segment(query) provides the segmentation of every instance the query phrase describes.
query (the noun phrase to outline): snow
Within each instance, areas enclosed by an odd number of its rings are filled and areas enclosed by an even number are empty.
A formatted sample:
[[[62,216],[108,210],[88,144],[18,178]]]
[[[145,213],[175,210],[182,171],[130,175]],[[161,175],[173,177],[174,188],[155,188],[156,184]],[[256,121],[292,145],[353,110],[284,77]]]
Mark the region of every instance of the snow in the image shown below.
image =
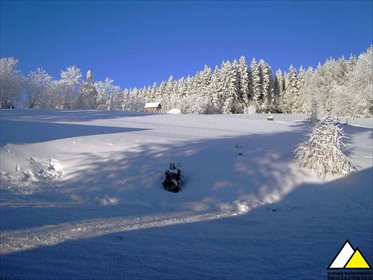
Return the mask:
[[[0,278],[13,279],[299,279],[324,279],[327,275],[327,268],[347,239],[360,250],[369,263],[373,263],[372,188],[372,120],[354,120],[343,126],[350,152],[348,156],[358,169],[357,173],[344,177],[335,175],[318,178],[305,169],[296,168],[294,148],[304,140],[309,127],[305,115],[274,115],[274,121],[268,122],[265,115],[178,115],[91,111],[1,110],[0,130],[1,197],[0,226]],[[184,180],[181,192],[176,194],[164,191],[162,185],[163,175],[173,161],[183,172]]]
[[[179,109],[175,108],[174,108],[170,110],[166,113],[171,114],[181,114],[181,111]]]
[[[160,102],[154,102],[150,103],[146,103],[144,108],[157,108],[160,104]]]

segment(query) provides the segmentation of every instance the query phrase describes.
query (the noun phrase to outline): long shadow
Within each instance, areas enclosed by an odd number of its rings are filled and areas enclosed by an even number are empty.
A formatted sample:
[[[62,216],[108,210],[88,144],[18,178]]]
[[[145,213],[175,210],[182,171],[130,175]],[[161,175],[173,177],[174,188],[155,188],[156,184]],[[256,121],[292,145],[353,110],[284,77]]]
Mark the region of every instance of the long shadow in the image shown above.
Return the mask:
[[[24,144],[37,143],[61,139],[73,137],[81,137],[102,134],[109,134],[129,132],[145,130],[147,129],[120,127],[97,126],[93,125],[68,124],[56,123],[13,121],[15,120],[1,120],[0,125],[0,145],[2,146],[6,144]]]
[[[137,213],[148,214],[161,211],[165,212],[178,211],[194,211],[198,212],[227,210],[238,211],[252,208],[258,204],[276,202],[299,185],[299,170],[289,164],[293,159],[293,151],[296,145],[304,139],[305,126],[297,125],[293,131],[265,134],[259,134],[184,142],[175,144],[169,143],[156,143],[140,145],[134,150],[104,153],[99,155],[92,153],[68,153],[69,158],[78,160],[83,163],[75,171],[70,171],[72,179],[62,182],[51,190],[44,189],[45,194],[28,195],[24,208],[2,207],[3,218],[2,229],[8,230],[63,223],[89,219],[130,216]],[[169,162],[181,163],[185,179],[182,192],[176,195],[165,192],[161,186],[162,176]],[[43,215],[44,209],[48,209],[48,215],[42,219],[33,219],[31,214],[30,219],[22,223],[12,223],[5,217],[23,216],[27,213],[36,213],[38,217]],[[119,200],[119,204],[106,207],[98,205],[100,199],[105,199],[105,197],[113,197]],[[103,128],[103,133],[111,130],[123,132],[122,128]],[[97,127],[87,126],[88,131]]]
[[[185,207],[189,201],[206,201],[206,208],[211,200],[219,198],[219,202],[229,201],[248,191],[259,192],[265,192],[265,188],[271,190],[279,185],[279,182],[284,182],[284,188],[287,179],[291,180],[293,171],[285,164],[293,160],[293,149],[303,136],[299,131],[291,132],[212,139],[174,144],[161,144],[141,145],[134,151],[125,151],[121,153],[111,153],[98,155],[88,154],[70,155],[76,157],[87,164],[81,166],[81,170],[76,170],[73,175],[74,179],[66,184],[64,190],[82,194],[106,194],[116,196],[125,201],[137,201],[142,196],[154,207],[159,199],[171,200],[167,207],[177,209],[181,206]],[[161,183],[164,170],[168,167],[169,162],[180,163],[185,177],[184,188],[180,194],[171,196],[162,190]],[[289,178],[284,175],[289,173]],[[282,141],[276,141],[277,137]],[[90,186],[87,190],[86,186]],[[133,193],[136,197],[132,197]]]
[[[139,117],[151,116],[155,113],[137,112],[116,111],[94,110],[58,110],[36,109],[30,110],[19,109],[15,110],[0,110],[0,117],[3,118],[22,119],[27,120],[30,116],[35,117],[34,116],[41,120],[48,121],[55,121],[61,122],[65,121],[70,122],[82,122],[97,120],[101,120],[118,118]]]
[[[70,181],[65,181],[58,191],[61,196],[77,195],[82,199],[83,204],[70,207],[52,207],[36,212],[39,217],[29,224],[21,224],[18,228],[68,223],[100,218],[104,219],[97,224],[104,234],[98,237],[79,239],[66,239],[64,243],[48,247],[41,247],[0,256],[1,277],[13,276],[21,278],[27,275],[38,275],[39,279],[50,279],[52,270],[54,279],[96,278],[103,279],[163,278],[180,279],[218,278],[223,279],[319,279],[326,274],[326,268],[343,243],[344,239],[349,239],[362,249],[367,258],[371,259],[372,208],[363,208],[367,203],[372,205],[371,194],[372,168],[361,171],[354,175],[323,184],[307,184],[297,179],[300,171],[292,167],[293,149],[304,137],[304,126],[298,126],[294,131],[202,140],[173,144],[155,144],[141,145],[135,150],[102,154],[70,154],[83,162]],[[209,222],[202,219],[197,223],[150,227],[111,233],[110,228],[105,232],[105,218],[126,218],[137,213],[153,222],[149,214],[156,216],[166,215],[183,210],[196,215],[207,213],[248,214]],[[166,193],[161,186],[162,174],[170,161],[180,162],[186,178],[182,192],[178,194]],[[119,205],[107,206],[92,205],[102,195],[119,198]],[[34,211],[31,207],[6,209],[6,219]],[[15,229],[15,223],[2,221],[2,230]],[[47,193],[45,201],[52,197]]]
[[[88,219],[131,216],[140,213],[144,215],[160,212],[187,211],[203,212],[224,210],[231,211],[245,211],[261,204],[272,203],[281,199],[302,183],[299,178],[303,171],[290,164],[294,159],[293,149],[304,139],[305,126],[297,125],[293,131],[265,134],[255,134],[243,136],[201,140],[178,143],[156,143],[139,145],[135,150],[131,150],[103,153],[99,155],[92,153],[66,153],[71,160],[77,160],[82,163],[77,169],[69,172],[72,179],[62,182],[51,190],[43,189],[45,193],[28,196],[24,207],[2,207],[3,218],[2,229],[7,230],[57,224]],[[163,173],[170,162],[180,163],[185,177],[182,192],[177,195],[165,192],[162,188]],[[108,197],[118,199],[117,205],[101,206],[99,201]],[[26,215],[31,217],[22,223],[14,223],[5,218]],[[46,208],[49,214],[42,219],[33,219],[31,213],[41,216]]]
[[[78,153],[66,151],[66,157],[82,163],[76,170],[69,170],[71,179],[57,183],[51,188],[41,188],[44,192],[22,197],[24,207],[3,206],[1,229],[6,230],[37,227],[89,219],[130,216],[140,213],[144,215],[160,212],[187,211],[203,212],[219,211],[223,208],[251,207],[240,204],[240,200],[247,201],[250,194],[258,196],[258,200],[263,199],[267,192],[273,191],[273,197],[266,197],[270,201],[280,198],[283,192],[289,191],[296,184],[293,179],[294,172],[286,163],[293,160],[293,148],[303,137],[303,126],[298,126],[295,131],[265,134],[256,134],[243,136],[180,142],[175,144],[171,142],[144,144],[130,150],[102,153]],[[170,162],[180,163],[185,177],[182,192],[176,195],[164,191],[162,187],[163,174]],[[119,199],[119,204],[105,207],[98,204],[99,198],[112,197]],[[9,218],[17,216],[29,217],[22,222]],[[4,189],[1,198],[6,199],[7,195]],[[66,133],[72,130],[63,129],[61,133]],[[35,142],[48,139],[38,139],[36,134]],[[120,132],[123,128],[112,128]],[[63,124],[49,124],[53,127]],[[96,127],[87,126],[88,130]],[[40,217],[36,220],[33,216]],[[48,215],[44,215],[47,209]]]
[[[365,160],[358,156],[358,155],[363,153],[365,158],[370,158],[373,166],[373,162],[371,148],[373,144],[373,128],[355,126],[351,125],[341,125],[340,127],[343,129],[345,137],[342,140],[345,145],[342,149],[345,155],[349,157],[355,164],[359,168],[360,168],[362,160]],[[370,145],[364,145],[364,143],[370,143]],[[355,145],[352,144],[355,143]]]
[[[98,237],[72,241],[50,247],[38,248],[32,250],[0,256],[1,276],[5,277],[26,278],[35,275],[40,279],[50,279],[54,279],[185,279],[321,279],[327,276],[327,267],[347,238],[351,241],[354,247],[358,246],[366,259],[371,262],[373,256],[372,219],[372,189],[370,184],[373,174],[373,167],[352,175],[322,184],[302,184],[284,199],[270,205],[254,209],[245,215],[218,220],[133,231],[119,232]]]

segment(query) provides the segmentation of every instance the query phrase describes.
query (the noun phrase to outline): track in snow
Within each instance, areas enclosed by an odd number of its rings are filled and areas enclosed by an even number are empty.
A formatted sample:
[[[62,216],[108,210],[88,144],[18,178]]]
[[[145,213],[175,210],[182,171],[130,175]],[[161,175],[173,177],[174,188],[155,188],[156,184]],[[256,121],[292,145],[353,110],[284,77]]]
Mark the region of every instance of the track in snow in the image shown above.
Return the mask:
[[[0,254],[8,254],[21,251],[34,249],[38,247],[51,246],[59,244],[64,242],[86,238],[90,238],[113,233],[138,230],[159,227],[181,224],[212,220],[233,216],[239,214],[234,212],[219,212],[198,214],[187,212],[179,212],[174,214],[152,215],[141,217],[137,217],[127,218],[119,217],[107,219],[94,219],[71,223],[66,223],[58,225],[49,225],[36,228],[2,232],[0,239]]]

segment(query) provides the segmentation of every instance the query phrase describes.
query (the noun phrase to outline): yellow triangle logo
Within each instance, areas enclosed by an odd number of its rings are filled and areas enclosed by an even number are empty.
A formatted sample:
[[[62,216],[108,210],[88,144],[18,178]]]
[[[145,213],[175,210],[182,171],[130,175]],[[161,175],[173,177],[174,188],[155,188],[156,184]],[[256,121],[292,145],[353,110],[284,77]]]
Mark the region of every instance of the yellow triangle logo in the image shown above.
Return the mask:
[[[354,253],[350,259],[345,266],[345,268],[356,269],[370,269],[370,267],[366,260],[364,258],[359,249],[356,249]]]

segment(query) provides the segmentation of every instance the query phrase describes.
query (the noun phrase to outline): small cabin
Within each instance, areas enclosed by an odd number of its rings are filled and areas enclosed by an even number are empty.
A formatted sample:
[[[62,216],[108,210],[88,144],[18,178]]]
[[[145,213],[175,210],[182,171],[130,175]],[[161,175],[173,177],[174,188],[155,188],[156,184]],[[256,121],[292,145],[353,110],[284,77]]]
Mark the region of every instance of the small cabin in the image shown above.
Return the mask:
[[[153,103],[146,103],[145,107],[144,108],[145,112],[148,112],[159,113],[162,107],[160,102],[155,102]]]

